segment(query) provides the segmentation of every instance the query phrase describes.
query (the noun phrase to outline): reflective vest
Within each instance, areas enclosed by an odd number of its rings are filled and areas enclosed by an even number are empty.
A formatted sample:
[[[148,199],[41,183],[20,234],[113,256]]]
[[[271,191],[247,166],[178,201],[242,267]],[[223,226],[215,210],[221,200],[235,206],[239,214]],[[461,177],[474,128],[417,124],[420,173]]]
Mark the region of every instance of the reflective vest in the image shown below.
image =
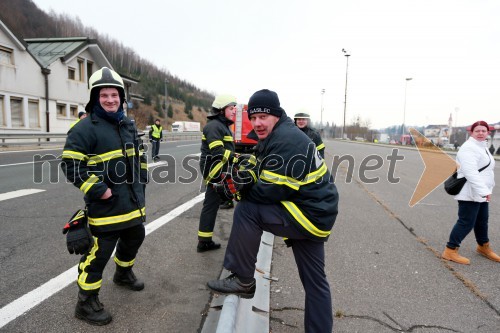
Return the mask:
[[[152,137],[156,139],[160,139],[161,137],[162,130],[162,126],[157,127],[156,124],[153,124],[151,128],[152,128]]]

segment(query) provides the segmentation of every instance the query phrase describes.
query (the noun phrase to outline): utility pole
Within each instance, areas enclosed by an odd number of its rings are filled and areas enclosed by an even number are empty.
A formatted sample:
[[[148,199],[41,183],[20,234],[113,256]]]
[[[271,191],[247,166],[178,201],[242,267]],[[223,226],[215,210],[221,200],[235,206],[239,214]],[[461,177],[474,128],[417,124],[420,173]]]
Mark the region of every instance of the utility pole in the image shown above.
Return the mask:
[[[348,61],[350,54],[344,49],[342,49],[342,53],[343,51],[345,58],[346,56],[346,71],[345,90],[344,110],[343,125],[342,136],[342,140],[346,134],[345,128],[346,116],[347,94],[347,90],[348,74]]]

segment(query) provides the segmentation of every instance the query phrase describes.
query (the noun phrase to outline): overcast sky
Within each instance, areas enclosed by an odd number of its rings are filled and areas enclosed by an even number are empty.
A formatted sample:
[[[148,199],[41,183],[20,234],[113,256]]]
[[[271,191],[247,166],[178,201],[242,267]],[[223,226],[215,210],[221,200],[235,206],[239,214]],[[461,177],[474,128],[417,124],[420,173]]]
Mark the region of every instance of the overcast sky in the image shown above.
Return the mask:
[[[239,102],[246,103],[253,92],[265,87],[278,93],[283,107],[290,116],[299,111],[309,112],[315,121],[319,123],[323,104],[323,122],[343,123],[346,74],[346,60],[342,48],[350,54],[348,71],[346,123],[350,123],[357,117],[377,128],[403,123],[404,115],[406,125],[446,124],[451,113],[459,126],[468,125],[481,118],[491,123],[500,121],[500,23],[500,0],[352,0],[348,1],[326,0],[297,1],[293,0],[157,0],[123,0],[117,1],[95,0],[78,1],[56,0],[33,0],[40,8],[79,17],[84,25],[90,26],[132,48],[142,57],[175,75],[213,93],[230,93],[235,95]]]

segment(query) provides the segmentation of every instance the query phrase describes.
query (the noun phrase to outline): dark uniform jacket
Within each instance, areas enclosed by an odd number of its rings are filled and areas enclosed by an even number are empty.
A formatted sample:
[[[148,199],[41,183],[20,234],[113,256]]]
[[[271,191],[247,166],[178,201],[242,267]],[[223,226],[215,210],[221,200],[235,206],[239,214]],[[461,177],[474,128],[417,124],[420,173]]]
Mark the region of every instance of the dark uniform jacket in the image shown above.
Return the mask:
[[[250,189],[242,194],[243,199],[262,204],[281,204],[288,220],[302,233],[311,240],[326,241],[335,222],[338,210],[338,192],[325,162],[310,139],[284,114],[275,125],[271,133],[263,140],[258,142],[255,153],[256,165],[253,169],[256,182]]]
[[[219,182],[221,178],[220,176],[221,172],[227,172],[228,164],[234,162],[235,158],[235,147],[233,138],[233,134],[229,127],[233,122],[222,115],[217,115],[209,120],[203,129],[200,162],[200,169],[206,182],[209,183]]]
[[[318,131],[314,129],[307,126],[303,128],[300,128],[315,144],[318,151],[322,157],[323,158],[324,158],[325,148],[325,146]]]
[[[137,225],[145,221],[145,185],[148,180],[147,162],[142,147],[140,147],[135,124],[126,117],[119,124],[110,122],[92,113],[69,130],[62,156],[62,168],[67,178],[71,182],[85,194],[85,201],[87,206],[89,224],[92,231],[107,231],[123,229]],[[113,195],[106,200],[99,199],[109,187]]]

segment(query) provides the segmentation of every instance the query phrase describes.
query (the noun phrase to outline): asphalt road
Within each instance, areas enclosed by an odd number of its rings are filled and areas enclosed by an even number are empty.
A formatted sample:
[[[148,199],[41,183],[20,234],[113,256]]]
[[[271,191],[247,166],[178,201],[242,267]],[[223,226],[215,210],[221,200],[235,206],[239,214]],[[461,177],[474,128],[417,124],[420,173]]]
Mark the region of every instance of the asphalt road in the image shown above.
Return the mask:
[[[500,287],[498,265],[475,254],[473,234],[467,237],[460,252],[471,259],[471,266],[466,266],[444,262],[438,258],[456,219],[457,203],[439,187],[415,207],[409,208],[408,203],[424,167],[416,151],[399,149],[396,154],[405,158],[392,165],[386,157],[394,154],[393,148],[333,141],[326,144],[328,166],[336,171],[336,181],[340,194],[340,212],[330,240],[326,245],[327,272],[332,288],[336,332],[500,332]],[[138,256],[134,270],[147,284],[143,292],[133,292],[116,287],[111,281],[114,268],[111,262],[105,270],[100,298],[114,317],[113,323],[103,328],[90,326],[72,317],[78,288],[74,282],[1,328],[0,332],[195,332],[200,330],[212,296],[205,286],[206,281],[219,277],[225,247],[231,226],[232,211],[220,211],[214,237],[223,243],[223,250],[196,254],[196,234],[201,206],[200,202],[147,236]],[[78,257],[67,253],[61,229],[65,222],[83,202],[80,191],[65,181],[61,174],[56,182],[50,182],[48,163],[44,164],[42,182],[34,182],[33,156],[41,151],[0,153],[0,194],[21,189],[41,189],[45,191],[0,202],[0,309],[76,265]],[[199,153],[199,142],[162,143],[161,151],[167,164],[156,167],[153,181],[147,186],[147,221],[154,221],[199,195],[200,178],[192,179],[192,168],[183,166],[184,157]],[[280,280],[271,284],[270,330],[274,333],[289,332],[303,332],[303,311],[304,295],[290,250],[277,238],[274,246],[272,274]],[[497,186],[490,207],[490,237],[493,247],[500,252],[499,191]],[[364,161],[375,161],[374,156],[380,156],[384,162],[380,168],[362,173],[360,181],[359,168]],[[337,167],[333,162],[334,156],[352,156],[352,173],[344,162]],[[61,150],[43,150],[45,156],[60,156]],[[365,181],[378,176],[379,180],[371,185]],[[196,159],[188,163],[196,168]],[[498,178],[498,164],[495,171]]]

